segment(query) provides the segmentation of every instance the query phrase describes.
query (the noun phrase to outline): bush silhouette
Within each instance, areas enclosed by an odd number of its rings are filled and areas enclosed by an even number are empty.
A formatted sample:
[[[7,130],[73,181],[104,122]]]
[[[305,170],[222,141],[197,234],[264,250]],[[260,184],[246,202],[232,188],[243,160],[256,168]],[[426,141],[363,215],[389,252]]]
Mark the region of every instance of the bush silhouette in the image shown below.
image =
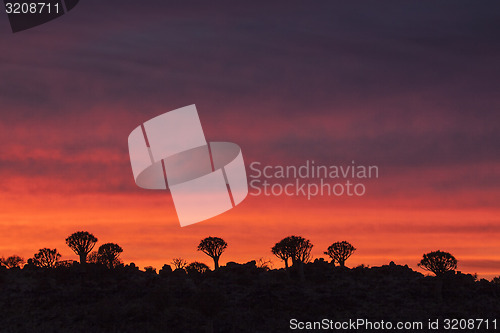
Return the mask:
[[[33,257],[33,264],[38,267],[51,268],[52,268],[56,266],[58,261],[61,256],[57,249],[41,248]]]
[[[256,262],[256,267],[264,270],[267,271],[271,270],[273,266],[273,264],[271,260],[261,257]]]
[[[77,263],[77,261],[71,260],[58,260],[55,265],[56,267],[60,267],[69,268],[73,266]]]
[[[145,267],[144,268],[145,272],[148,273],[152,274],[156,274],[156,268],[155,268],[152,266],[147,266]]]
[[[109,268],[113,268],[119,265],[120,263],[119,257],[123,250],[118,244],[112,243],[105,243],[99,247],[97,252],[98,260]]]
[[[101,258],[99,256],[97,251],[92,251],[92,252],[88,254],[86,261],[87,263],[98,264],[103,264],[103,262]]]
[[[198,246],[197,251],[201,251],[211,257],[214,261],[214,268],[216,271],[219,267],[219,259],[221,255],[227,247],[227,243],[221,238],[217,237],[208,237],[202,240],[201,240]]]
[[[161,275],[167,275],[172,272],[172,269],[170,265],[166,264],[164,264],[161,269],[160,269],[158,273]]]
[[[9,269],[19,267],[25,263],[24,257],[23,259],[22,257],[15,255],[13,255],[9,257],[5,259],[6,258],[1,258],[1,263]]]
[[[447,252],[440,251],[438,250],[424,254],[422,259],[418,265],[422,269],[433,272],[437,276],[441,276],[449,271],[454,271],[457,267],[457,261],[454,256]]]
[[[84,231],[80,231],[74,233],[66,238],[66,242],[69,247],[79,256],[81,265],[86,263],[87,255],[91,252],[95,245],[98,240],[94,235],[88,232]]]
[[[197,273],[202,274],[208,271],[209,269],[209,268],[206,264],[199,262],[196,261],[191,263],[185,267],[186,272],[189,274]]]
[[[345,262],[352,254],[356,249],[353,245],[346,241],[342,241],[340,242],[336,242],[329,246],[327,250],[324,254],[328,255],[335,262],[333,263],[338,263],[341,267],[345,267]]]

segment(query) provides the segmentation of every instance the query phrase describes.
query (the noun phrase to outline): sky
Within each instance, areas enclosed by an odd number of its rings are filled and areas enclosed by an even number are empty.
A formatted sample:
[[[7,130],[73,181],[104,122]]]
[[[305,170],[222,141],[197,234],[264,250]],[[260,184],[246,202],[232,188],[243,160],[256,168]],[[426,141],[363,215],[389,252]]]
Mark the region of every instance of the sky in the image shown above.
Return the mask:
[[[172,4],[164,1],[105,1],[87,0],[59,19],[23,32],[11,34],[6,15],[0,15],[1,50],[0,59],[0,256],[20,255],[28,259],[41,247],[57,248],[65,260],[78,260],[63,240],[74,231],[85,230],[95,234],[101,244],[114,241],[123,247],[122,261],[160,268],[176,257],[214,264],[195,248],[205,236],[220,236],[229,243],[220,264],[265,258],[273,260],[275,268],[283,265],[269,250],[277,241],[292,234],[311,239],[313,258],[327,258],[323,253],[332,242],[346,240],[358,248],[346,265],[407,264],[416,270],[423,253],[435,250],[450,251],[458,260],[458,270],[490,279],[500,275],[500,88],[500,6],[499,2],[447,1],[440,2],[398,1],[344,3],[329,1],[246,2],[220,1],[217,5],[190,0]],[[249,164],[299,166],[310,160],[322,165],[377,165],[380,177],[363,181],[367,192],[362,196],[316,196],[309,200],[302,196],[249,196],[239,205],[226,213],[194,225],[180,228],[170,192],[145,190],[135,186],[126,143],[129,133],[140,124],[162,113],[196,103],[207,141],[230,141],[240,145],[249,175]]]

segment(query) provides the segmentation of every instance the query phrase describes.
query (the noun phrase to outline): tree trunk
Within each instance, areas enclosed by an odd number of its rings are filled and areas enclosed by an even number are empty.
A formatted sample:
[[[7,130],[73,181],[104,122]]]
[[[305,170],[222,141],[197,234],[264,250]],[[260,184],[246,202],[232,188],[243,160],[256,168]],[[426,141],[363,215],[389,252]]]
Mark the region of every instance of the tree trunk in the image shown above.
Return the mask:
[[[288,265],[288,258],[284,260],[285,265],[285,269],[288,271],[289,266]]]
[[[216,271],[219,267],[219,257],[215,257],[213,258],[214,260],[214,265]]]
[[[88,254],[82,253],[78,256],[80,256],[80,262],[81,264],[85,264],[86,263],[87,255]]]

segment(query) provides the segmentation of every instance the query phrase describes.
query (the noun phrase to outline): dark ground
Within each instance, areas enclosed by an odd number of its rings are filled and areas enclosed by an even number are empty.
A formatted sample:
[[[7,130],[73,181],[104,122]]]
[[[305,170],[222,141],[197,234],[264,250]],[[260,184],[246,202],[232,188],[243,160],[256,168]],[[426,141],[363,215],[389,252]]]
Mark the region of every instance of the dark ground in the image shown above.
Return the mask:
[[[186,274],[182,271],[163,271],[159,274],[139,271],[136,267],[127,266],[109,270],[104,267],[94,265],[63,267],[45,270],[32,268],[12,269],[0,268],[0,333],[21,332],[34,333],[69,332],[119,332],[290,332],[290,319],[295,318],[301,321],[319,321],[325,318],[337,321],[362,318],[374,321],[422,321],[427,325],[428,319],[465,318],[496,320],[500,326],[500,285],[486,280],[477,281],[474,276],[456,273],[443,278],[441,291],[438,278],[425,276],[405,266],[391,265],[369,268],[340,269],[322,260],[305,265],[305,282],[295,272],[287,273],[283,270],[268,271],[255,267],[255,261],[242,265],[230,263],[216,272]],[[490,326],[490,330],[456,330],[453,332],[495,332]],[[442,329],[433,331],[421,330],[417,332],[446,332]],[[376,331],[359,329],[355,332]]]

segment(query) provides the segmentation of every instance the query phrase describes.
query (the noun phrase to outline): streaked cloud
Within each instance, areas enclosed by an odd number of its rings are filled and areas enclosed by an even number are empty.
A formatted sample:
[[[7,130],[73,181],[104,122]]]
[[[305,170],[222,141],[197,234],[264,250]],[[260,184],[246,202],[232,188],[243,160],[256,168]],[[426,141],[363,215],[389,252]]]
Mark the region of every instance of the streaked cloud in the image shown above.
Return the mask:
[[[463,257],[463,269],[491,275],[498,267],[498,229],[499,133],[500,39],[498,33],[498,11],[464,1],[455,2],[453,7],[434,3],[432,12],[417,2],[365,5],[319,1],[312,4],[292,0],[286,7],[266,2],[241,5],[227,0],[223,6],[174,4],[151,0],[147,5],[123,1],[118,9],[114,4],[89,0],[61,19],[23,33],[3,36],[0,58],[0,166],[2,211],[0,215],[0,255],[20,254],[28,257],[40,247],[57,246],[66,258],[72,256],[63,239],[74,230],[87,229],[107,241],[116,241],[124,246],[124,260],[133,260],[142,265],[167,263],[174,256],[203,259],[195,250],[197,240],[209,234],[223,236],[231,244],[225,259],[240,261],[270,256],[269,247],[283,236],[299,233],[314,240],[316,257],[334,240],[351,239],[359,249],[351,264],[381,264],[390,259],[415,266],[423,252],[445,247]],[[249,198],[235,211],[190,228],[179,229],[169,194],[136,189],[129,166],[126,137],[138,124],[161,113],[196,102],[208,141],[229,140],[241,145],[246,160],[278,165],[297,165],[308,159],[325,164],[363,163],[380,165],[380,179],[370,182],[368,195],[358,200],[322,198],[309,202],[299,198]]]

